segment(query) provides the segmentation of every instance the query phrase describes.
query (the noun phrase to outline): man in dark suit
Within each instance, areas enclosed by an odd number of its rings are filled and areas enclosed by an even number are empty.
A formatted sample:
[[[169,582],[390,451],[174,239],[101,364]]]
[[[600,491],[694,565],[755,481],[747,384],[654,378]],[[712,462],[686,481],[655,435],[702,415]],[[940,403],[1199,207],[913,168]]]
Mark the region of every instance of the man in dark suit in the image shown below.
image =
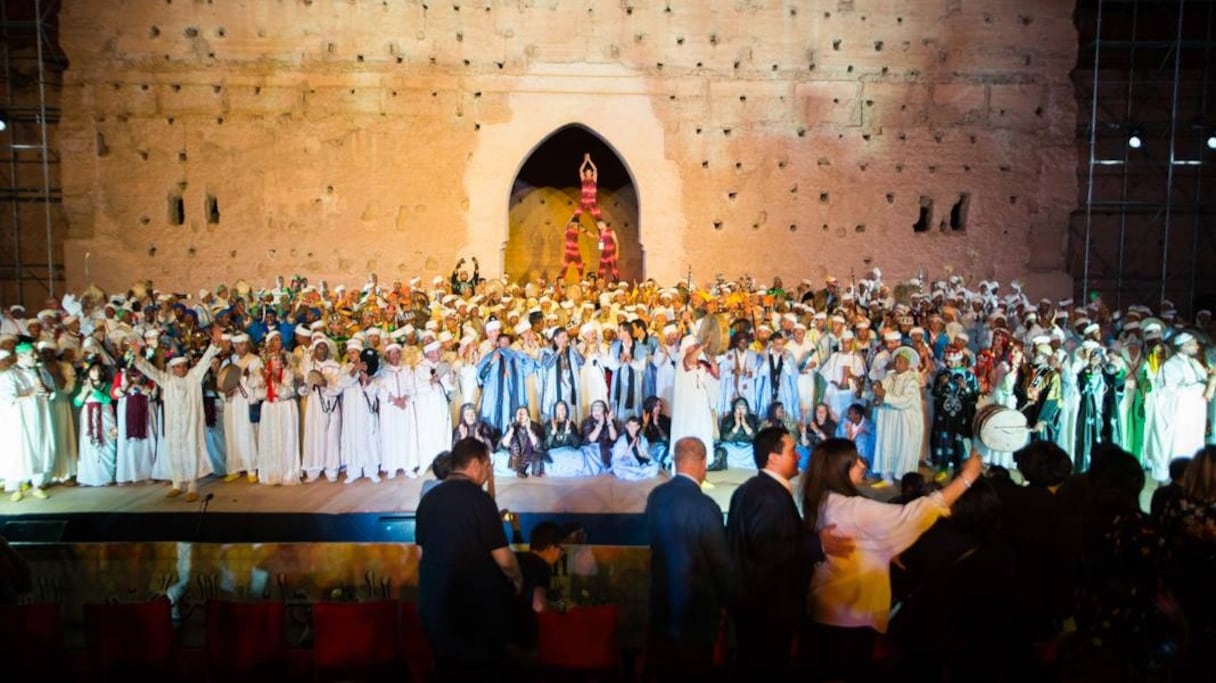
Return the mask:
[[[650,533],[651,559],[649,669],[658,680],[708,680],[714,678],[713,663],[714,645],[720,628],[722,611],[731,599],[734,584],[719,505],[701,491],[707,468],[707,446],[695,437],[685,437],[676,442],[674,449],[676,476],[653,490],[648,498],[645,513]]]
[[[847,555],[853,548],[850,540],[825,533],[822,538],[804,530],[793,496],[791,480],[798,472],[798,458],[792,436],[781,427],[769,427],[758,431],[753,441],[753,454],[759,473],[740,486],[731,497],[726,532],[734,569],[740,583],[737,598],[731,609],[736,628],[737,659],[735,668],[739,675],[756,680],[779,680],[789,675],[791,643],[806,610],[806,595],[814,563],[823,560],[825,548],[834,555]]]

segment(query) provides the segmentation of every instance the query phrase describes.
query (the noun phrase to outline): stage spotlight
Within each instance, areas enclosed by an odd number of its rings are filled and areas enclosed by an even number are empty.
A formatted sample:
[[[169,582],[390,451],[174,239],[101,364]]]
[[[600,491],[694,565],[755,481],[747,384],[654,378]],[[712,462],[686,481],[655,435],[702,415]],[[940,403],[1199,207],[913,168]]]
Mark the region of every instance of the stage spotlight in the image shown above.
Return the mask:
[[[3,118],[0,118],[0,132],[6,131],[7,127],[7,120]]]
[[[1133,130],[1129,135],[1127,143],[1130,148],[1135,149],[1140,149],[1143,143],[1141,133],[1137,130]]]
[[[1206,146],[1212,150],[1216,150],[1216,134],[1211,134],[1213,135],[1209,135],[1206,141]]]

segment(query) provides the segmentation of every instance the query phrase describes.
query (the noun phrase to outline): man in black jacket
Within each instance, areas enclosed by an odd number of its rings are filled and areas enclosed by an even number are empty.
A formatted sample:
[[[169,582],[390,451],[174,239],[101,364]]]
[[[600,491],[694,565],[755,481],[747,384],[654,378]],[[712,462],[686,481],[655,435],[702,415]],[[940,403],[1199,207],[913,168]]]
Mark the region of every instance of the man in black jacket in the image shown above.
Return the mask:
[[[850,539],[830,535],[830,526],[820,537],[805,531],[794,501],[791,480],[798,472],[798,458],[793,437],[781,427],[769,427],[759,431],[753,441],[753,455],[759,473],[740,486],[732,496],[728,516],[727,537],[740,587],[732,611],[736,628],[737,657],[736,670],[741,676],[756,680],[779,680],[789,675],[791,643],[806,610],[806,594],[814,564],[824,559],[825,549],[834,555],[847,556],[853,548]]]
[[[677,475],[653,490],[648,497],[645,513],[650,535],[651,554],[649,667],[658,680],[708,680],[713,678],[713,652],[721,621],[722,611],[729,603],[735,588],[719,506],[699,489],[707,470],[707,446],[693,436],[678,440],[673,451]]]

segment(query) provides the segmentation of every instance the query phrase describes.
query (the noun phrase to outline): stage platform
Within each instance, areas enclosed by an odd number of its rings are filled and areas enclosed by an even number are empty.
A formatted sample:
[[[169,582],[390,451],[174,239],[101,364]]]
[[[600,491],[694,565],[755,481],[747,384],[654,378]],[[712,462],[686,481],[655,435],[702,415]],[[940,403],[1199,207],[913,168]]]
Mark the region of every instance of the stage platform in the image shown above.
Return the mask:
[[[199,483],[200,501],[188,504],[183,497],[167,499],[168,484],[152,483],[102,487],[51,487],[46,501],[29,496],[17,504],[0,498],[0,533],[14,541],[75,543],[137,541],[183,541],[217,543],[302,542],[413,542],[414,516],[425,479],[362,480],[349,484],[322,481],[294,486],[265,486],[241,480],[229,483],[210,476]],[[622,481],[610,475],[581,478],[520,478],[499,476],[496,481],[498,507],[519,514],[525,538],[533,525],[545,519],[585,529],[588,543],[604,545],[645,545],[647,541],[643,513],[648,493],[668,476],[644,481]],[[726,512],[732,492],[756,470],[732,469],[708,474],[713,487],[706,491]],[[208,494],[214,494],[203,514],[203,501]]]

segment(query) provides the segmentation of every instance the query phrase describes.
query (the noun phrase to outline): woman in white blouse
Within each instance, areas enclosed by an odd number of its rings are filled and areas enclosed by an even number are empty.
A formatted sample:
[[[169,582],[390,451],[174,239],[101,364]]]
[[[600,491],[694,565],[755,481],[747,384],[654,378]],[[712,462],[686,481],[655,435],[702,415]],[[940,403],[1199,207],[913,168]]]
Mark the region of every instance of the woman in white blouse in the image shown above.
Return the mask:
[[[847,557],[830,556],[816,567],[811,580],[808,598],[809,617],[818,626],[817,652],[823,679],[849,681],[868,679],[871,656],[875,635],[886,632],[891,602],[888,564],[943,516],[948,516],[951,506],[982,473],[982,461],[974,451],[958,476],[941,490],[903,505],[887,504],[861,495],[857,488],[864,480],[866,466],[852,442],[845,439],[829,439],[815,448],[803,489],[804,525],[815,533],[833,524],[836,533],[854,539],[855,551]]]

